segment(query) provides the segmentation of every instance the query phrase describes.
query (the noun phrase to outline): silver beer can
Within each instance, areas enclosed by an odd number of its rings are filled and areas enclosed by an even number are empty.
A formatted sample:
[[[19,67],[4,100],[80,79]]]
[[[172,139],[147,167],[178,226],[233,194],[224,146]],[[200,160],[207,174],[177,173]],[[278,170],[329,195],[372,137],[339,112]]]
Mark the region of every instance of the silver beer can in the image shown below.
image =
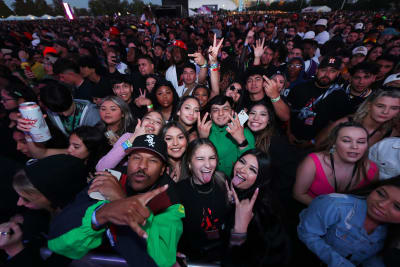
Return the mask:
[[[19,105],[19,110],[23,118],[29,120],[32,126],[31,130],[30,130],[29,134],[34,142],[43,142],[47,141],[52,138],[49,129],[41,111],[40,107],[34,102],[24,102]]]

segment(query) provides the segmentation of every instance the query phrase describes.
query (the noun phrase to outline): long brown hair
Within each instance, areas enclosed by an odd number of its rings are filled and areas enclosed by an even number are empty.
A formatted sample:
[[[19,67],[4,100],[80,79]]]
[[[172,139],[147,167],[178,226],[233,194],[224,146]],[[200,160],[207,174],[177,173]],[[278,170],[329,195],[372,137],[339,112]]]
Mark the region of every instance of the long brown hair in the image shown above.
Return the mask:
[[[375,91],[359,106],[357,110],[354,114],[353,116],[353,120],[357,122],[362,123],[365,118],[369,115],[370,110],[370,106],[374,104],[379,98],[383,97],[387,97],[396,98],[400,99],[400,92],[396,90],[384,90],[380,89],[376,91]],[[394,123],[399,116],[396,116],[396,117],[390,120],[383,123],[382,125],[382,129],[385,132],[392,128]]]
[[[350,127],[354,127],[359,128],[365,131],[367,138],[367,142],[369,138],[368,136],[368,132],[362,124],[358,122],[354,121],[350,121],[348,122],[340,123],[333,129],[328,137],[322,145],[320,146],[322,154],[327,157],[330,157],[330,154],[332,154],[339,134],[339,131],[345,128]],[[362,157],[355,163],[356,173],[356,177],[354,183],[350,184],[351,187],[353,184],[358,185],[361,181],[367,177],[367,173],[366,169],[369,161],[368,156],[368,148]],[[340,192],[343,193],[345,192]]]
[[[271,138],[274,133],[275,133],[274,121],[275,121],[273,114],[269,108],[262,102],[260,102],[250,107],[249,112],[250,113],[252,108],[260,105],[265,107],[267,111],[268,115],[268,120],[269,120],[267,125],[264,129],[257,132],[253,132],[253,133],[255,137],[255,147],[268,154],[268,150],[271,142]]]

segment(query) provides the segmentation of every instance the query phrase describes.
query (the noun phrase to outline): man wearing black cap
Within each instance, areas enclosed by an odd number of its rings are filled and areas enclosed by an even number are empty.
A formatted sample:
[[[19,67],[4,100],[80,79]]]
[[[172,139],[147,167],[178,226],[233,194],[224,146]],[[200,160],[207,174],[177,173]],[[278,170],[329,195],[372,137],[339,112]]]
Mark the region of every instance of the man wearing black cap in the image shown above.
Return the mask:
[[[161,137],[149,134],[145,134],[136,138],[132,145],[127,141],[122,145],[130,155],[128,163],[127,174],[122,176],[119,182],[113,177],[105,172],[99,172],[88,190],[82,191],[73,203],[54,219],[51,227],[50,234],[49,248],[53,251],[73,259],[78,259],[84,256],[89,250],[100,246],[105,231],[111,244],[126,261],[131,266],[172,266],[176,259],[176,247],[182,232],[182,219],[184,215],[183,205],[178,204],[173,189],[173,181],[167,176],[163,176],[167,161],[167,145]],[[97,201],[89,198],[88,192],[98,191],[107,200]],[[166,183],[170,186],[167,191]]]
[[[341,86],[335,83],[339,75],[342,63],[339,57],[326,57],[321,62],[317,70],[315,79],[300,84],[292,88],[287,98],[291,111],[288,137],[291,143],[302,146],[312,145],[312,141],[318,132],[327,125],[330,121],[334,121],[340,118],[341,113],[336,113],[340,108],[333,106],[341,103],[330,103],[330,94],[337,90],[342,90]]]

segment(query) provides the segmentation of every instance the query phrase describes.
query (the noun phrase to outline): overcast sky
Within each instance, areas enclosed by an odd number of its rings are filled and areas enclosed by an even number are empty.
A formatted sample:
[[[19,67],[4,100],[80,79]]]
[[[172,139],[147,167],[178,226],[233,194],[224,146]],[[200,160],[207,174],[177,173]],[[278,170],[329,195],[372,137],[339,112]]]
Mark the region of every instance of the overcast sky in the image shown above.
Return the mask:
[[[88,6],[88,0],[64,0],[62,1],[67,2],[72,6],[74,6],[80,8],[87,8]],[[161,6],[161,0],[144,0],[142,1],[146,3],[151,2],[154,4],[160,4]],[[15,1],[13,0],[6,0],[4,1],[10,8],[11,6],[11,4]],[[52,0],[45,0],[49,3],[52,3]],[[132,0],[128,0],[128,2],[132,2]]]

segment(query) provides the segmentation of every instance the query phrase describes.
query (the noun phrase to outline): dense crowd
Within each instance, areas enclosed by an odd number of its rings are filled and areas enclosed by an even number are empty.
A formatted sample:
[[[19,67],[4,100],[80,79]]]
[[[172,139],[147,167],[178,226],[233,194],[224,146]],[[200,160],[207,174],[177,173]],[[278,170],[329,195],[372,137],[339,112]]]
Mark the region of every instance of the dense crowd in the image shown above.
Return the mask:
[[[337,12],[318,14],[213,15],[188,18],[156,18],[148,9],[142,16],[85,18],[71,21],[64,20],[0,22],[1,159],[0,232],[1,266],[66,266],[90,253],[116,253],[131,266],[185,266],[191,262],[216,263],[222,266],[358,266],[398,266],[400,262],[400,78],[400,18],[397,13]],[[51,136],[47,141],[38,140],[33,132],[37,122],[22,115],[20,103],[35,102],[41,110]],[[48,248],[53,254],[44,258],[39,248]]]

